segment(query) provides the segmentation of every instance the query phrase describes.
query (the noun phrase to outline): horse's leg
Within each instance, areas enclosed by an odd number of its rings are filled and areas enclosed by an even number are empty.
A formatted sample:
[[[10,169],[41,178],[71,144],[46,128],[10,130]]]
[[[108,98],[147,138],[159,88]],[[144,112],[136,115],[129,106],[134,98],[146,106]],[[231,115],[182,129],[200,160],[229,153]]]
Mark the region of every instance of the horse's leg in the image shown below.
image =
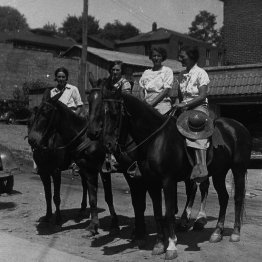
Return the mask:
[[[197,217],[194,223],[194,227],[193,225],[194,230],[202,230],[207,223],[207,218],[205,210],[206,206],[206,202],[208,194],[209,184],[210,186],[209,178],[200,183],[199,187],[201,194],[201,200],[200,209],[198,213]]]
[[[60,196],[61,182],[61,171],[59,170],[55,170],[52,175],[53,178],[54,192],[53,200],[56,208],[55,219],[55,225],[61,225],[61,215],[60,208],[61,200]]]
[[[135,218],[135,222],[134,237],[137,242],[138,247],[142,248],[145,245],[146,241],[146,227],[144,214],[146,209],[146,195],[147,189],[145,185],[144,180],[141,176],[141,178],[130,178],[130,177],[127,173],[123,173],[129,186],[131,195],[132,203],[134,210]]]
[[[91,172],[85,173],[85,175],[87,182],[88,193],[89,199],[90,211],[91,219],[90,223],[86,229],[88,233],[85,235],[88,237],[94,236],[94,235],[98,234],[99,221],[98,217],[97,202],[98,180],[98,172],[94,172],[94,170],[91,174]],[[80,170],[80,172],[84,172],[82,171]]]
[[[112,186],[111,179],[111,174],[106,174],[102,172],[100,172],[100,174],[102,181],[104,190],[104,194],[105,200],[108,206],[111,217],[111,223],[110,230],[110,234],[114,234],[112,235],[118,234],[120,230],[118,220],[117,214],[116,214],[113,202]]]
[[[218,172],[216,173],[212,176],[213,182],[214,187],[218,195],[219,205],[220,205],[219,216],[217,224],[215,229],[211,236],[209,241],[213,243],[221,241],[223,236],[224,224],[226,212],[229,196],[226,187],[225,182],[225,178],[228,171],[227,169],[226,171],[222,172]]]
[[[187,199],[185,207],[181,217],[180,226],[179,224],[180,229],[184,231],[188,229],[193,205],[197,190],[197,186],[196,182],[190,179],[186,179],[185,182],[186,191]]]
[[[241,168],[232,168],[233,175],[234,179],[235,189],[235,194],[234,198],[235,204],[235,218],[234,229],[230,239],[231,242],[236,242],[240,241],[240,232],[243,214],[244,207],[245,193],[246,170],[247,169]]]
[[[166,214],[165,213],[168,230],[168,245],[165,256],[165,260],[170,260],[174,259],[178,256],[177,251],[176,242],[177,244],[177,238],[175,234],[175,216],[177,200],[177,184],[172,181],[168,178],[163,184],[163,189],[165,198],[165,202]]]
[[[80,219],[84,218],[86,214],[87,202],[87,189],[88,191],[87,181],[85,177],[83,171],[82,173],[80,169],[79,173],[81,178],[82,190],[83,190],[82,192],[82,196],[81,207],[79,211],[79,217]]]
[[[156,242],[152,251],[152,255],[159,255],[164,253],[165,252],[164,241],[164,227],[162,211],[162,190],[159,181],[150,181],[149,184],[148,191],[153,203],[154,218],[156,223],[157,233],[157,237]]]
[[[39,174],[44,187],[45,196],[46,204],[46,214],[43,218],[39,219],[39,222],[44,222],[49,223],[52,217],[52,199],[51,182],[51,178],[49,174],[45,171],[43,171],[40,167],[38,171]]]

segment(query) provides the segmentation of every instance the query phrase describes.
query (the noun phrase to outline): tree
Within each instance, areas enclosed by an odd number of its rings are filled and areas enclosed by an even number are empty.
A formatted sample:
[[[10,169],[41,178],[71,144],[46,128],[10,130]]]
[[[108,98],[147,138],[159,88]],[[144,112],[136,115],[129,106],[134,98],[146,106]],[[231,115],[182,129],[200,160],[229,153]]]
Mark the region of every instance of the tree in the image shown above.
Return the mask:
[[[7,6],[0,6],[0,31],[4,32],[8,32],[25,30],[29,30],[29,26],[28,25],[25,17],[19,11],[14,8]]]
[[[190,36],[203,41],[217,46],[222,39],[220,31],[215,29],[215,25],[217,24],[215,15],[210,13],[206,11],[200,11],[200,13],[196,16],[194,21],[191,23],[191,27],[189,29],[189,36]]]
[[[62,26],[59,30],[62,34],[68,37],[70,37],[74,39],[78,42],[82,42],[82,16],[76,17],[78,16],[72,16],[68,15],[66,19],[63,23]],[[92,16],[88,16],[87,20],[88,28],[87,30],[90,35],[94,34],[98,34],[100,32],[99,21],[97,20]]]
[[[54,23],[52,24],[49,22],[43,26],[43,28],[44,30],[56,33],[58,33],[58,28],[56,24]]]
[[[110,40],[124,40],[132,37],[138,35],[140,31],[134,26],[130,23],[123,24],[117,20],[115,20],[114,23],[107,23],[104,27],[101,34],[101,37]]]

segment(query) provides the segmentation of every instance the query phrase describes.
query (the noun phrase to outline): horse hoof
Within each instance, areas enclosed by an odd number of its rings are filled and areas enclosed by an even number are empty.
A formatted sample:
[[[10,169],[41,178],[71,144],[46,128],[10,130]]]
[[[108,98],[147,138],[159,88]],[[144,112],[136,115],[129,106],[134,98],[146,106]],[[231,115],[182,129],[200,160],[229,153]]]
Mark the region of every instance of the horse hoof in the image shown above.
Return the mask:
[[[209,241],[211,243],[216,243],[221,241],[223,237],[222,234],[217,233],[213,233],[210,238]]]
[[[41,217],[36,221],[40,223],[50,224],[52,219],[52,217],[43,216],[45,217]]]
[[[179,226],[177,227],[179,231],[185,232],[189,230],[190,226],[188,223],[186,224],[183,223],[182,225],[181,223],[177,225]]]
[[[90,238],[96,235],[97,234],[98,234],[97,230],[96,232],[92,230],[86,230],[86,235],[85,233],[84,238]]]
[[[165,256],[165,260],[172,260],[176,258],[177,258],[178,254],[177,255],[177,250],[167,250]]]
[[[120,231],[120,228],[118,227],[113,227],[115,228],[111,228],[109,233],[111,237],[112,236],[116,236],[119,235]]]
[[[239,242],[240,240],[240,235],[238,234],[234,234],[234,233],[230,236],[230,240],[228,241],[233,242]]]
[[[152,251],[152,255],[160,255],[166,252],[165,251],[165,250],[163,242],[159,242],[157,243],[156,243]]]
[[[203,230],[205,225],[207,224],[207,219],[205,217],[201,217],[199,218],[195,221],[193,226],[193,230]]]
[[[137,238],[136,243],[139,249],[143,249],[146,245],[146,239],[138,239]]]
[[[56,224],[54,227],[54,232],[60,232],[62,227],[60,226],[62,225]]]

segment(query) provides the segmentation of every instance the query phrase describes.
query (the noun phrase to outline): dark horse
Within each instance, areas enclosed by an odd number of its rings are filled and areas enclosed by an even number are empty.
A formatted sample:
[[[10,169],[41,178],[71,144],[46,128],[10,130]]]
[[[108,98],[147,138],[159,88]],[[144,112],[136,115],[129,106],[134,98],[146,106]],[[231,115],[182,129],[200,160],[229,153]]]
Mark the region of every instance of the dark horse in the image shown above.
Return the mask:
[[[105,155],[104,149],[98,141],[91,140],[88,136],[88,119],[77,116],[55,97],[50,98],[49,94],[45,95],[41,105],[29,128],[29,142],[34,150],[34,154],[45,189],[47,205],[46,221],[52,216],[51,197],[51,186],[50,173],[53,177],[54,183],[54,201],[56,206],[57,224],[61,220],[59,207],[60,203],[60,191],[61,177],[60,173],[53,175],[52,171],[57,170],[59,166],[56,165],[68,158],[74,160],[80,168],[80,172],[83,188],[83,198],[80,210],[84,211],[86,207],[86,193],[88,188],[89,198],[89,203],[91,207],[92,220],[87,230],[93,235],[97,233],[98,224],[97,213],[97,183],[99,170],[102,179],[105,195],[105,200],[109,208],[111,216],[111,233],[115,233],[119,231],[118,219],[114,208],[110,174],[105,174],[100,171]],[[136,191],[141,191],[145,194],[143,181],[139,179],[133,179],[124,172],[124,175],[129,186],[134,207],[135,213],[135,226],[136,232],[141,232],[145,226],[144,217],[144,210],[140,211],[141,205],[137,204],[140,200],[141,196]],[[130,167],[130,161],[128,158],[119,160],[125,168]],[[135,234],[136,237],[142,239],[141,244],[142,246],[144,233],[140,235]],[[58,135],[59,140],[53,140],[53,134]],[[51,173],[46,172],[48,167]],[[52,146],[48,144],[55,142]],[[50,155],[50,146],[52,149]],[[67,167],[70,161],[67,161]]]
[[[52,215],[52,207],[51,200],[52,196],[51,189],[51,177],[53,178],[54,188],[54,201],[56,208],[56,224],[61,224],[60,203],[61,170],[67,169],[72,158],[80,168],[80,173],[83,190],[82,202],[80,211],[84,212],[87,206],[87,191],[89,196],[89,202],[91,213],[91,221],[87,229],[89,235],[93,235],[97,233],[99,224],[97,210],[97,202],[98,172],[99,172],[105,157],[105,151],[97,141],[92,141],[87,135],[87,130],[88,124],[87,119],[76,115],[62,103],[57,101],[58,97],[51,98],[48,91],[44,96],[43,100],[40,106],[32,120],[29,126],[28,139],[29,143],[33,149],[33,155],[38,167],[38,171],[44,186],[47,209],[44,221],[48,222]],[[111,188],[111,184],[108,184],[108,179],[102,177],[105,193],[105,198],[112,216],[112,222],[111,226],[118,230],[118,223],[112,200],[110,197],[112,195]]]
[[[102,92],[103,97],[102,101],[103,127],[102,132],[103,142],[110,152],[114,152],[118,146],[119,139],[124,133],[128,133],[134,140],[136,144],[137,156],[137,161],[143,177],[146,181],[148,190],[153,203],[154,215],[157,228],[157,241],[153,249],[153,254],[160,254],[165,252],[164,245],[164,222],[162,214],[162,207],[161,190],[163,189],[165,201],[165,219],[167,227],[169,243],[166,252],[166,259],[174,259],[177,255],[174,214],[175,215],[177,199],[177,182],[187,179],[190,175],[192,169],[185,148],[185,141],[178,131],[176,125],[176,121],[173,117],[165,118],[150,106],[136,98],[127,94],[123,94],[119,91],[113,92],[103,87]],[[231,241],[239,241],[245,194],[245,182],[248,164],[250,158],[251,148],[251,138],[249,133],[243,125],[233,119],[219,118],[214,121],[215,129],[212,139],[214,145],[209,151],[209,156],[211,151],[213,156],[209,167],[208,165],[209,176],[212,176],[214,186],[218,194],[220,209],[217,225],[210,239],[211,242],[217,242],[221,240],[223,235],[225,215],[229,197],[225,184],[226,173],[231,169],[233,174],[235,187],[235,220],[233,232],[230,238]],[[100,119],[98,122],[93,115],[91,124],[99,131],[101,130]],[[108,86],[105,81],[104,86]]]

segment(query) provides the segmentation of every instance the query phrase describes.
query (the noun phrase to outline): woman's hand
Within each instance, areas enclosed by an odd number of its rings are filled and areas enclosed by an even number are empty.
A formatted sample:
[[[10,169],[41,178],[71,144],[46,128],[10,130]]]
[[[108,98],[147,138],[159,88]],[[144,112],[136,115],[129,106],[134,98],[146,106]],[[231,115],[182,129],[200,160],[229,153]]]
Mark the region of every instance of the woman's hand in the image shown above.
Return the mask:
[[[180,109],[183,109],[187,107],[187,104],[185,102],[181,102],[183,103],[176,104],[176,107]]]

